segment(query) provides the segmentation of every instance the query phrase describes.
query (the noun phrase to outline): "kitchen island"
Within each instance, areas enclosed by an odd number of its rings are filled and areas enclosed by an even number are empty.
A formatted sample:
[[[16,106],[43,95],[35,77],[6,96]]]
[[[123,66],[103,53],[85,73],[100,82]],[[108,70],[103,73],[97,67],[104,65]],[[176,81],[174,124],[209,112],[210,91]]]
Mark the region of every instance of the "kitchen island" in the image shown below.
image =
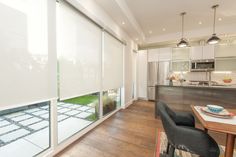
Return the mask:
[[[176,110],[187,111],[191,112],[191,105],[201,105],[214,104],[223,106],[226,108],[236,108],[236,87],[234,86],[198,86],[188,85],[178,86],[160,85],[156,85],[156,101],[162,101],[169,105],[172,109]]]

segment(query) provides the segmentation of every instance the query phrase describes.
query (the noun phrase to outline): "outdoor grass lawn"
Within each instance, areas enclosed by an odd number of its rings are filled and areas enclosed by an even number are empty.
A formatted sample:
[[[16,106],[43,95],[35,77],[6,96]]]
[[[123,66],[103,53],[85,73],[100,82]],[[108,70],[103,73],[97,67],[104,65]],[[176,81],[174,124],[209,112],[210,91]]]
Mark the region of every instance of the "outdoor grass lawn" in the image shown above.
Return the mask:
[[[83,96],[79,97],[66,100],[65,100],[62,102],[76,104],[85,105],[89,104],[95,101],[98,101],[98,96],[96,95],[85,95],[87,96]]]

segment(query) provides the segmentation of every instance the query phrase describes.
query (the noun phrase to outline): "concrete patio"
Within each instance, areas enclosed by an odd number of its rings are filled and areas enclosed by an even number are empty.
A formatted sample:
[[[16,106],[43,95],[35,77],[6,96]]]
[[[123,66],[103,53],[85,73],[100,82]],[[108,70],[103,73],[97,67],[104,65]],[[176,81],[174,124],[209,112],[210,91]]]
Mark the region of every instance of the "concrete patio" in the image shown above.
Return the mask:
[[[24,110],[0,116],[0,152],[1,156],[13,157],[18,156],[30,157],[38,154],[50,146],[49,141],[49,105],[45,105],[47,106],[42,106],[31,109]],[[58,141],[59,143],[91,124],[93,121],[85,119],[95,113],[95,108],[92,107],[60,102],[58,104]]]

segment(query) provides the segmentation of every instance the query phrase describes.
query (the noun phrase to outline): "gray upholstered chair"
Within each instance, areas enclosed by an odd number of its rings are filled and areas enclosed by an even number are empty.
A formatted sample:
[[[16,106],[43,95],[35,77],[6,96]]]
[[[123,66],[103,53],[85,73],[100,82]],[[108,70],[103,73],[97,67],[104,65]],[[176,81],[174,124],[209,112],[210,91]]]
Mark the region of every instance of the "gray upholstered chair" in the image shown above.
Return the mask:
[[[202,157],[219,157],[220,151],[218,146],[214,139],[207,134],[207,133],[202,130],[198,129],[194,127],[194,120],[193,116],[189,113],[183,114],[179,114],[172,111],[166,104],[162,102],[158,102],[157,104],[159,112],[165,132],[167,136],[168,142],[167,153],[161,155],[163,156],[170,157],[174,157],[174,153],[175,149],[179,149],[185,151],[195,154],[199,155]]]

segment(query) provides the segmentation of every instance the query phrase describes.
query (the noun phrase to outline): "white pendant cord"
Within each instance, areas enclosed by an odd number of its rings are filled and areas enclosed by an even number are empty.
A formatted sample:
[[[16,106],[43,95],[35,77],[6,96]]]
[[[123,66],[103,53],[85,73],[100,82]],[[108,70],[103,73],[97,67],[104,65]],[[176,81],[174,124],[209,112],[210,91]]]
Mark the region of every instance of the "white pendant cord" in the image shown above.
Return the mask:
[[[213,29],[213,34],[215,34],[215,29],[216,17],[216,8],[214,8],[214,16]]]
[[[184,12],[180,14],[182,17],[182,40],[184,37],[184,15],[187,13],[185,12]]]
[[[182,39],[184,35],[184,15],[182,15]]]
[[[215,30],[216,18],[216,8],[220,6],[219,5],[215,5],[211,7],[213,8],[211,9],[214,9],[214,15],[213,28],[213,34],[215,34]]]

